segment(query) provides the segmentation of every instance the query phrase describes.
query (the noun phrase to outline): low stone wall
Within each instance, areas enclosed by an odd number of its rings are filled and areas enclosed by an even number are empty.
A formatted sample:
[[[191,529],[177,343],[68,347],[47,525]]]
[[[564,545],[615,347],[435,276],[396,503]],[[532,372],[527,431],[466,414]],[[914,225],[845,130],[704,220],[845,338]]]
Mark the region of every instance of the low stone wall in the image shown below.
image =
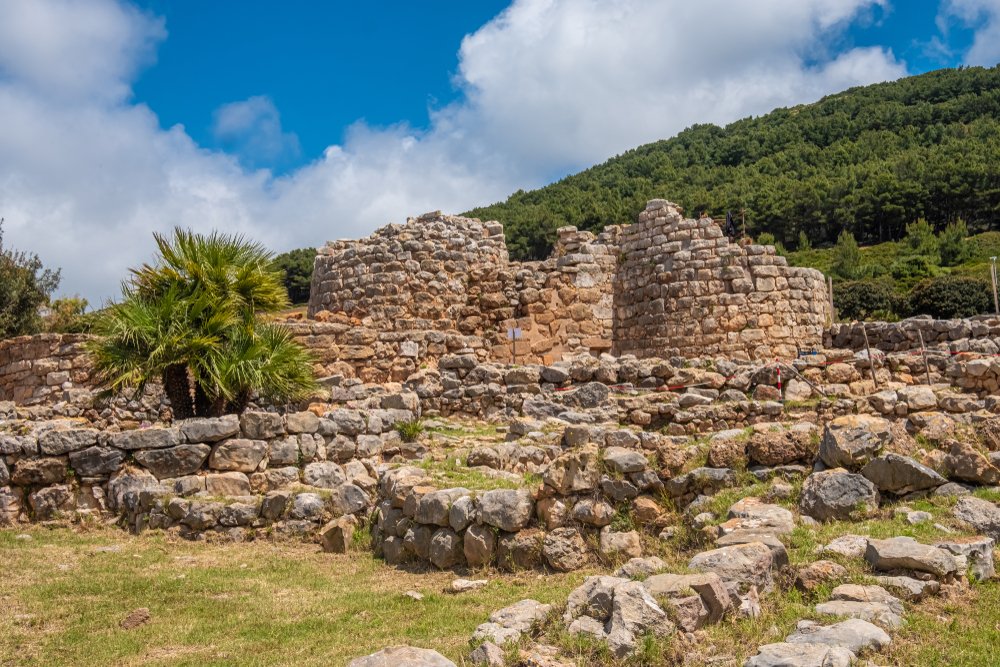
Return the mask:
[[[834,324],[824,334],[824,346],[860,350],[865,349],[865,332],[871,348],[889,352],[921,349],[920,339],[921,334],[926,348],[945,349],[958,352],[971,351],[994,353],[1000,352],[1000,319],[992,316],[982,316],[973,318],[942,320],[926,317],[915,317],[896,322],[855,322]]]
[[[265,529],[302,535],[333,518],[358,514],[370,507],[380,464],[394,458],[415,458],[424,452],[419,446],[402,442],[393,424],[416,419],[419,408],[413,395],[398,394],[384,397],[380,407],[363,410],[336,409],[320,417],[310,412],[291,413],[251,412],[219,418],[185,420],[168,427],[113,431],[93,428],[91,424],[77,420],[33,421],[10,419],[0,420],[0,523],[93,517],[122,516],[130,528],[175,528],[188,538],[215,532],[242,539]]]
[[[22,405],[31,405],[55,402],[62,399],[65,393],[75,388],[88,388],[92,369],[82,345],[90,336],[75,334],[41,334],[0,340],[0,400],[10,400]]]

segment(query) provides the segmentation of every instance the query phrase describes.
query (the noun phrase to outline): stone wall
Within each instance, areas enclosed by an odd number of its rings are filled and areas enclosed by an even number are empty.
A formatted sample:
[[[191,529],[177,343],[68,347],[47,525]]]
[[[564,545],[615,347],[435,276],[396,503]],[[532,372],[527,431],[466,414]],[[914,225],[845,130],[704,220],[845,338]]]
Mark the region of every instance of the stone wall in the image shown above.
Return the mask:
[[[83,345],[89,336],[77,334],[41,334],[33,336],[23,336],[0,341],[0,400],[10,400],[22,405],[33,405],[59,401],[66,392],[75,388],[88,386],[91,370]]]
[[[865,348],[865,332],[872,348],[888,352],[896,351],[919,350],[921,335],[927,348],[941,348],[956,352],[973,351],[987,353],[1000,353],[1000,318],[992,316],[981,316],[972,318],[940,320],[925,316],[906,319],[898,322],[861,322],[839,323],[832,325],[825,334],[825,346],[861,350]]]
[[[731,244],[711,218],[684,219],[678,206],[664,200],[651,200],[636,223],[622,229],[620,261],[615,281],[613,337],[615,354],[633,354],[640,357],[694,356],[721,354],[737,358],[765,359],[774,357],[795,358],[799,348],[819,347],[830,316],[823,275],[817,270],[791,267],[769,246]]]
[[[231,538],[243,539],[264,528],[303,536],[332,518],[358,514],[370,507],[380,464],[395,458],[416,458],[426,452],[420,445],[403,443],[393,425],[416,418],[419,408],[413,395],[399,394],[384,397],[378,405],[364,410],[335,409],[319,417],[311,412],[290,413],[250,412],[218,418],[185,420],[168,427],[115,430],[102,429],[82,420],[21,421],[0,412],[0,524],[42,520],[123,517],[131,528],[175,528],[188,537],[217,532]]]
[[[369,329],[380,331],[453,331],[465,334],[482,334],[488,331],[498,332],[498,323],[513,316],[516,295],[501,224],[435,213],[408,219],[406,225],[390,224],[364,239],[332,242],[320,249],[315,265],[308,313],[311,318],[322,319],[320,314],[326,311],[345,314]]]
[[[580,353],[598,354],[611,350],[613,299],[612,282],[617,266],[619,226],[611,226],[598,235],[571,227],[561,228],[551,257],[541,262],[522,262],[516,273],[516,286],[519,299],[515,320],[504,323],[506,329],[518,328],[521,332],[521,339],[505,347],[494,347],[492,358],[498,360],[548,364]]]

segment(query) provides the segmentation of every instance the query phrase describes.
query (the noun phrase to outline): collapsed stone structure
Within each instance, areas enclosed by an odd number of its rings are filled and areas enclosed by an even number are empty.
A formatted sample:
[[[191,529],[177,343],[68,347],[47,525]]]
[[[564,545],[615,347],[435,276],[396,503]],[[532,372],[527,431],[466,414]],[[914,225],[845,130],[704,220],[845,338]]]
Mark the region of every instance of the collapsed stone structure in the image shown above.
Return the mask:
[[[540,262],[511,262],[500,224],[432,213],[409,219],[405,225],[388,225],[364,240],[332,242],[320,250],[315,267],[308,316],[321,322],[340,319],[341,329],[304,332],[304,342],[346,348],[336,360],[324,354],[327,365],[358,360],[357,341],[387,346],[397,356],[413,361],[382,369],[381,378],[400,376],[420,365],[434,364],[444,352],[476,354],[480,360],[548,363],[581,353],[633,354],[638,357],[698,356],[717,353],[747,359],[794,357],[799,349],[818,347],[831,316],[823,277],[818,271],[790,267],[771,247],[731,243],[712,219],[683,219],[680,208],[665,200],[652,200],[634,225],[610,227],[598,235],[568,227],[559,230],[552,257]],[[360,356],[367,362],[378,356],[373,353]]]

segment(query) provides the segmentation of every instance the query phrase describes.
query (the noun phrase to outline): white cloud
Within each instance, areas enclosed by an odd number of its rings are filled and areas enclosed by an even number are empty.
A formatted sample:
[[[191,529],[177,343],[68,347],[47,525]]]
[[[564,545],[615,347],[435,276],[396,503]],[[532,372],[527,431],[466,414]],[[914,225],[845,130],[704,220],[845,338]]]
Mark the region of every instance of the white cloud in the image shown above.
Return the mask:
[[[943,32],[947,32],[947,19],[953,19],[969,26],[975,26],[973,41],[964,58],[965,64],[991,67],[1000,62],[1000,0],[946,0],[942,5],[941,12],[943,19],[938,22]]]
[[[299,156],[300,146],[297,135],[283,130],[278,110],[271,99],[265,96],[254,96],[245,100],[224,105],[214,112],[213,133],[215,138],[227,151],[236,153],[249,165],[267,164],[274,165]]]
[[[283,177],[245,166],[248,154],[256,159],[288,151],[295,137],[281,126],[278,110],[267,98],[254,98],[219,109],[215,127],[219,139],[231,142],[244,160],[196,145],[180,126],[162,130],[153,110],[129,101],[129,84],[165,35],[163,22],[113,0],[5,0],[0,3],[0,45],[12,32],[25,48],[0,47],[0,207],[10,245],[38,252],[48,265],[64,267],[64,293],[79,292],[94,301],[114,295],[127,267],[149,259],[152,232],[178,225],[247,233],[278,250],[321,244],[325,239],[360,236],[383,224],[432,209],[456,211],[501,199],[515,189],[539,186],[553,175],[586,166],[644,142],[667,137],[695,122],[726,122],[778,106],[810,101],[848,86],[901,77],[906,67],[882,48],[837,50],[838,38],[852,21],[862,19],[881,0],[757,0],[753,3],[677,0],[521,0],[463,42],[457,79],[462,99],[432,113],[430,128],[419,132],[404,124],[377,129],[358,122],[317,160]]]

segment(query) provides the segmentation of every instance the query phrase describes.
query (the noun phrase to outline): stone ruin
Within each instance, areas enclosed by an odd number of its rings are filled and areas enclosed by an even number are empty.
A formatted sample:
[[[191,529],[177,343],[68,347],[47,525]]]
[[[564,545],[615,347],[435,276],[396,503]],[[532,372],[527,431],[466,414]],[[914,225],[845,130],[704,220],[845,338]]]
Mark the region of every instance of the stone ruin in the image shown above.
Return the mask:
[[[349,366],[365,365],[369,381],[402,380],[419,365],[434,364],[444,353],[474,353],[482,361],[549,364],[582,353],[631,354],[639,358],[720,354],[743,359],[794,358],[799,350],[819,347],[831,316],[823,275],[816,270],[790,267],[770,246],[732,244],[712,218],[684,219],[678,206],[665,200],[652,200],[635,225],[609,227],[599,235],[567,227],[559,230],[552,256],[543,261],[519,262],[510,260],[500,223],[432,213],[382,228],[366,239],[332,242],[321,248],[315,264],[308,317],[320,322],[339,321],[341,329],[299,331],[305,343],[324,355],[325,371],[351,374]],[[360,340],[384,345],[381,352],[350,350]],[[348,348],[348,354],[330,358],[330,344]],[[382,372],[373,374],[370,366],[382,357]]]

